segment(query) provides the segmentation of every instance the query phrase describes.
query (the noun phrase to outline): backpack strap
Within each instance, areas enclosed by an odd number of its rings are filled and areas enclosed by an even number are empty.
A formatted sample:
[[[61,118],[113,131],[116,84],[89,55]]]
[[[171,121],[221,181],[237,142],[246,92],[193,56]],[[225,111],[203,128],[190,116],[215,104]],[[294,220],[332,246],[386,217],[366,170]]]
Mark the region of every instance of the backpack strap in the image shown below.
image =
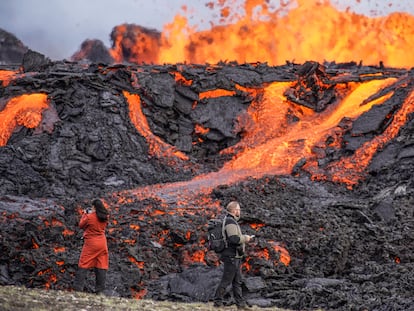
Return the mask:
[[[225,228],[226,224],[226,220],[227,216],[225,216],[222,223],[222,234],[225,245],[225,248],[229,247],[228,246],[226,235],[226,231]]]

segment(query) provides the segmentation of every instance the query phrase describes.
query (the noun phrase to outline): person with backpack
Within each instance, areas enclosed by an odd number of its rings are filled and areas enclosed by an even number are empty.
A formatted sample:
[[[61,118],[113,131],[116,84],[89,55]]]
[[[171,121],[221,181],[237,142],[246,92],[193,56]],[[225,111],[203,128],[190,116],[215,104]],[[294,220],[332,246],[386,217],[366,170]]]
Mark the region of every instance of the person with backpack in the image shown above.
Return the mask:
[[[226,245],[224,249],[220,254],[220,258],[224,265],[224,269],[221,281],[215,293],[214,302],[214,306],[219,307],[225,305],[223,300],[226,292],[226,288],[231,284],[236,305],[239,309],[243,309],[247,308],[247,304],[242,295],[242,282],[241,267],[245,251],[245,244],[252,240],[254,236],[242,234],[238,221],[241,213],[240,204],[236,201],[231,201],[226,208],[227,214],[224,220],[224,230]]]
[[[109,255],[105,230],[107,226],[109,217],[109,213],[101,200],[96,199],[92,201],[92,209],[84,211],[79,223],[79,228],[84,230],[83,236],[84,242],[78,264],[78,271],[77,271],[74,283],[74,289],[77,291],[83,291],[85,283],[86,275],[88,270],[93,268],[95,274],[96,282],[95,293],[101,293],[105,290],[106,274],[109,267]]]

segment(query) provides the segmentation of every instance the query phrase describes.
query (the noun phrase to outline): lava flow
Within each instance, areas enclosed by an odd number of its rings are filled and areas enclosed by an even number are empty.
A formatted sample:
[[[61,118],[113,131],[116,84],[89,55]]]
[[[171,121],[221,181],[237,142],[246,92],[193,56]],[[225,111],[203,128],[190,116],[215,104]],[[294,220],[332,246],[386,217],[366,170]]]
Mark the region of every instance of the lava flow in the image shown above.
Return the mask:
[[[371,96],[397,82],[396,77],[359,83],[355,83],[348,87],[346,96],[329,107],[319,114],[306,107],[300,107],[288,101],[284,93],[293,84],[289,82],[275,82],[260,90],[256,89],[250,92],[261,94],[260,100],[252,103],[247,113],[249,122],[240,125],[246,130],[241,142],[221,153],[236,153],[232,160],[227,162],[220,171],[196,177],[191,181],[162,186],[161,190],[153,186],[129,191],[133,193],[144,193],[149,192],[156,196],[160,193],[165,197],[169,192],[172,197],[178,195],[182,196],[186,193],[206,193],[220,185],[235,183],[249,177],[260,178],[265,175],[278,175],[291,174],[294,166],[301,160],[305,160],[309,162],[305,168],[310,171],[314,170],[314,179],[324,179],[343,182],[350,186],[355,185],[364,174],[364,170],[380,145],[376,144],[370,148],[362,146],[357,153],[364,152],[365,156],[358,161],[342,160],[332,164],[336,173],[324,175],[311,167],[318,155],[313,152],[316,146],[323,146],[328,138],[336,136],[339,129],[338,125],[343,118],[355,119],[375,105],[380,105],[393,95],[392,91],[374,100],[366,100]],[[142,128],[146,123],[140,110],[138,95],[132,95],[125,93],[130,105],[131,120],[138,120],[135,115],[140,116],[140,122],[134,121],[138,131],[147,137]],[[404,125],[407,116],[412,110],[412,101],[409,96],[405,102],[406,108],[401,109],[401,116],[396,117],[394,128]],[[157,140],[158,146],[154,147],[155,140],[150,139],[151,150],[172,150],[170,154],[171,161],[177,154],[174,147]],[[232,96],[229,91],[224,93],[219,90],[214,90],[200,95],[201,98],[209,97]],[[381,137],[382,145],[395,136],[387,132]],[[293,113],[298,120],[290,122],[288,116]],[[163,151],[159,156],[164,158],[168,155]],[[340,172],[350,177],[340,178]],[[187,159],[181,155],[179,159]],[[336,142],[339,148],[341,142]]]
[[[215,89],[198,93],[199,100],[192,104],[193,109],[209,100],[243,95],[252,100],[247,110],[239,115],[235,121],[236,126],[243,129],[240,141],[233,146],[221,151],[222,154],[234,154],[233,158],[225,163],[220,170],[196,176],[191,180],[140,187],[114,193],[110,206],[114,209],[113,213],[118,215],[113,221],[110,235],[116,235],[121,228],[118,223],[124,216],[121,211],[123,205],[145,200],[159,200],[162,210],[151,205],[139,211],[146,216],[140,218],[141,224],[130,224],[130,231],[135,233],[129,238],[123,239],[124,243],[134,246],[137,242],[137,232],[143,230],[142,222],[152,224],[151,218],[162,218],[166,214],[182,216],[201,212],[193,206],[205,206],[204,215],[216,216],[221,212],[219,202],[210,199],[212,191],[220,186],[234,184],[252,177],[259,179],[266,175],[290,175],[298,161],[305,161],[304,169],[312,173],[313,178],[343,182],[350,186],[356,184],[363,176],[364,170],[377,149],[394,137],[398,128],[405,124],[408,114],[412,112],[412,95],[407,96],[402,105],[394,111],[387,128],[370,143],[372,147],[368,148],[364,145],[355,153],[354,158],[363,151],[364,155],[357,165],[350,165],[345,158],[332,163],[326,170],[314,164],[320,155],[314,151],[326,147],[326,142],[330,141],[329,145],[339,149],[342,145],[341,140],[344,130],[340,124],[343,119],[355,120],[375,106],[380,106],[392,99],[399,86],[407,84],[405,76],[398,78],[375,75],[373,79],[361,83],[358,78],[351,82],[342,83],[337,82],[334,89],[337,95],[336,99],[319,112],[291,101],[301,99],[292,97],[294,87],[318,87],[322,90],[330,90],[326,83],[306,85],[306,81],[274,82],[251,87],[235,85],[235,91]],[[149,146],[149,155],[158,157],[170,165],[191,165],[189,157],[175,147],[165,142],[153,133],[142,110],[143,101],[140,95],[122,91],[129,106],[129,117],[137,132],[145,138]],[[45,94],[21,95],[8,101],[0,116],[4,127],[4,145],[18,124],[31,129],[40,125],[42,111],[48,108],[49,104]],[[291,260],[287,248],[275,241],[269,240],[253,247],[252,252],[255,258],[273,261],[275,266],[280,261],[287,266]],[[204,240],[189,248],[180,239],[173,244],[175,249],[181,249],[183,266],[196,262],[206,263],[208,259],[204,255]],[[164,246],[173,232],[164,229],[159,231],[152,238],[159,246]],[[130,255],[129,260],[144,272],[147,263]],[[208,134],[209,129],[196,123],[193,130],[201,135]],[[178,82],[190,88],[193,83],[175,72]],[[248,271],[256,271],[260,266],[252,267],[252,260],[248,259],[244,267]],[[265,224],[250,222],[252,230],[260,230]],[[189,241],[195,233],[193,229],[181,234]],[[38,243],[33,239],[33,248],[39,248]],[[57,245],[54,249],[63,250],[62,246]],[[336,175],[329,172],[334,166]],[[336,176],[349,176],[341,179]],[[315,76],[316,81],[321,77]],[[139,85],[139,78],[135,83]],[[40,272],[43,274],[50,270]]]
[[[0,113],[0,146],[4,146],[17,126],[23,126],[30,129],[35,128],[39,125],[42,119],[42,111],[48,107],[47,96],[46,94],[31,94],[29,95],[22,95],[9,100],[4,109]]]
[[[398,303],[404,304],[411,291],[412,250],[412,213],[405,206],[411,206],[413,148],[414,80],[413,71],[406,69],[414,64],[413,48],[414,18],[404,12],[373,18],[335,9],[329,1],[288,1],[274,8],[270,1],[245,0],[240,13],[226,1],[208,4],[220,10],[222,20],[209,30],[199,31],[189,26],[186,17],[180,15],[160,33],[128,25],[117,26],[112,33],[114,43],[110,53],[117,64],[102,65],[64,62],[41,63],[43,72],[0,71],[0,159],[0,215],[1,231],[0,279],[36,287],[71,289],[81,243],[77,226],[80,214],[92,197],[100,196],[111,212],[107,241],[111,255],[109,277],[111,289],[121,296],[140,298],[198,300],[208,301],[213,289],[203,287],[206,280],[218,280],[219,257],[206,249],[205,229],[209,218],[223,214],[223,206],[231,200],[240,200],[243,212],[240,223],[244,233],[257,235],[248,248],[243,268],[247,276],[247,290],[257,303],[303,309],[315,306],[334,310],[348,299],[354,305],[376,301],[377,294],[384,300],[402,296]]]

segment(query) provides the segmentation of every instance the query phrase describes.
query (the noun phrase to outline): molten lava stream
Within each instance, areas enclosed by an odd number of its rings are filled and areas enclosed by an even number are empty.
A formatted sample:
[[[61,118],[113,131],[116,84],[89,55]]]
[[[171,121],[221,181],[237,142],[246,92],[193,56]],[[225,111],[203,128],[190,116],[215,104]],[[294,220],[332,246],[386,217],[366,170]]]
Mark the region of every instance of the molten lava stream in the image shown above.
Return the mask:
[[[183,153],[179,151],[174,147],[164,142],[157,136],[152,133],[149,126],[145,116],[142,111],[141,106],[141,100],[139,95],[134,94],[124,91],[123,93],[126,98],[129,105],[129,115],[132,122],[135,126],[137,130],[141,135],[145,137],[150,147],[150,151],[151,155],[156,155],[160,158],[166,158],[172,161],[188,160],[188,156]]]
[[[207,195],[214,188],[220,185],[234,183],[250,177],[260,178],[266,175],[273,175],[290,174],[295,164],[302,158],[311,159],[316,156],[311,151],[313,146],[323,143],[330,134],[337,129],[337,126],[344,117],[355,119],[374,105],[382,103],[393,94],[390,93],[374,101],[361,105],[367,98],[381,89],[395,82],[395,77],[383,80],[376,80],[354,85],[349,95],[342,101],[332,104],[322,113],[316,113],[310,109],[296,106],[285,99],[284,92],[292,84],[288,82],[275,82],[265,88],[262,100],[252,104],[248,112],[254,122],[246,128],[247,133],[238,144],[224,151],[242,150],[237,153],[232,160],[225,164],[220,171],[197,176],[193,180],[140,188],[122,192],[122,195],[138,195],[142,198],[147,197],[156,197],[169,202],[191,202],[193,198],[202,194]],[[287,115],[289,111],[295,111],[300,120],[292,124],[287,121]],[[139,99],[137,95],[133,97],[127,94],[128,101]],[[139,130],[149,134],[149,128]],[[146,123],[140,122],[141,126]]]
[[[405,100],[402,106],[394,116],[392,121],[385,131],[380,135],[376,136],[372,140],[365,143],[350,157],[340,159],[340,160],[329,165],[328,169],[330,174],[332,174],[332,180],[338,182],[346,183],[350,188],[358,182],[363,176],[365,170],[377,150],[383,147],[386,143],[397,135],[400,129],[406,122],[409,114],[414,113],[414,90]],[[316,179],[326,179],[326,177],[320,174],[314,173],[313,177]]]
[[[40,123],[42,119],[42,111],[49,107],[46,94],[31,94],[27,95],[22,95],[9,100],[4,109],[0,113],[0,146],[6,145],[16,126],[21,125],[30,128],[36,128]]]
[[[361,105],[364,100],[382,88],[396,82],[395,77],[384,80],[378,80],[370,81],[354,87],[355,88],[344,100],[331,105],[321,113],[316,113],[306,108],[302,108],[300,120],[290,125],[286,118],[288,112],[293,109],[292,104],[287,101],[283,95],[288,83],[273,83],[265,89],[263,101],[249,111],[255,121],[254,126],[242,141],[230,149],[245,149],[235,156],[230,162],[226,163],[218,175],[227,175],[230,183],[249,176],[259,178],[266,174],[276,175],[283,174],[290,174],[294,165],[302,158],[308,159],[314,156],[311,151],[313,146],[324,142],[328,136],[333,132],[344,117],[355,119],[374,105],[389,98],[391,94],[376,101]]]
[[[14,79],[17,73],[16,71],[2,70],[0,70],[0,80],[2,83],[4,87],[8,85],[10,82],[10,81]]]

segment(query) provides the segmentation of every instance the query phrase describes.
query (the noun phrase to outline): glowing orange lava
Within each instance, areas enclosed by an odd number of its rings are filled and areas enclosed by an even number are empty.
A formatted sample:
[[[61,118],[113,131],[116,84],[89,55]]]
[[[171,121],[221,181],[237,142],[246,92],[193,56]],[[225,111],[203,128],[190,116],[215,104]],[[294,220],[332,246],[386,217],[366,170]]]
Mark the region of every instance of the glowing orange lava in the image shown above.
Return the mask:
[[[42,111],[48,107],[47,94],[28,94],[16,97],[9,100],[4,109],[0,113],[0,146],[4,146],[12,134],[15,128],[20,125],[29,128],[35,128],[40,124],[42,117]]]
[[[133,123],[140,134],[146,138],[150,146],[150,155],[158,155],[160,158],[171,159],[173,164],[173,161],[188,160],[188,156],[183,153],[179,151],[173,146],[169,145],[161,140],[158,136],[154,135],[151,131],[147,121],[142,111],[141,106],[141,100],[139,96],[135,94],[131,94],[124,90],[124,96],[127,98],[129,106],[129,112],[130,118]]]
[[[199,31],[197,26],[190,26],[187,12],[177,14],[172,22],[165,25],[159,37],[139,28],[133,31],[125,25],[117,26],[114,32],[115,37],[111,53],[117,61],[167,63],[215,64],[221,61],[236,61],[240,63],[266,62],[271,65],[281,65],[288,61],[300,63],[311,60],[319,62],[330,61],[340,62],[361,61],[367,65],[377,65],[381,62],[390,67],[409,68],[414,66],[414,54],[409,52],[414,49],[414,16],[401,12],[393,13],[387,16],[371,17],[349,11],[340,11],[327,0],[287,0],[280,3],[280,7],[275,7],[272,1],[252,0],[239,1],[242,5],[237,5],[234,0],[210,1],[210,9],[218,11],[222,18],[215,24],[211,21],[209,29]],[[128,55],[129,59],[124,59],[124,55]]]
[[[0,70],[0,81],[2,82],[3,86],[7,86],[10,82],[10,81],[14,79],[14,78],[17,74],[17,72],[16,71],[4,70]],[[1,82],[0,84],[1,86]]]
[[[110,54],[117,61],[167,63],[216,64],[222,61],[255,64],[283,65],[288,61],[302,63],[311,60],[321,63],[325,61],[342,62],[361,61],[366,65],[377,65],[381,63],[388,67],[411,68],[414,63],[414,17],[405,13],[393,13],[388,16],[375,18],[338,10],[327,0],[286,0],[279,9],[272,9],[266,0],[244,0],[244,14],[235,14],[232,1],[222,0],[217,2],[222,18],[221,23],[202,31],[190,26],[186,17],[177,14],[172,23],[166,25],[160,34],[142,29],[138,32],[127,25],[118,26],[113,33],[115,39]],[[396,82],[396,78],[383,78],[376,72],[377,80],[340,83],[335,86],[345,95],[320,112],[295,104],[287,99],[286,92],[296,82],[276,82],[260,85],[253,89],[234,84],[235,91],[219,88],[198,93],[198,100],[194,100],[193,108],[201,101],[226,96],[237,96],[242,91],[254,98],[245,114],[236,120],[244,134],[236,145],[223,150],[222,154],[235,155],[219,171],[197,176],[191,180],[127,190],[114,194],[119,204],[133,203],[137,199],[156,198],[161,202],[156,208],[149,204],[137,211],[136,219],[150,222],[155,218],[170,215],[194,214],[201,206],[212,215],[222,212],[220,204],[209,196],[213,188],[238,182],[247,178],[261,178],[266,175],[291,174],[296,164],[301,160],[305,161],[303,169],[310,173],[313,180],[326,180],[343,183],[351,188],[361,180],[374,154],[398,134],[400,128],[414,111],[414,91],[409,95],[390,121],[385,131],[360,147],[352,156],[335,161],[322,170],[317,164],[318,155],[314,147],[323,147],[328,137],[340,137],[342,131],[338,126],[343,118],[354,120],[376,105],[381,105],[394,95],[392,90],[373,101],[368,98]],[[33,129],[39,126],[43,112],[49,105],[46,94],[27,94],[10,99],[0,112],[0,147],[5,146],[13,133],[20,126]],[[124,91],[128,106],[130,119],[136,129],[148,142],[150,155],[166,161],[172,166],[191,160],[188,155],[153,134],[142,108],[144,104],[139,95]],[[265,241],[268,245],[257,250],[257,257],[289,266],[291,259],[288,249],[274,241]],[[192,249],[180,242],[173,245],[181,250],[183,263],[206,262],[204,242]],[[192,87],[193,80],[184,76],[178,65],[171,73],[180,87]],[[0,70],[0,79],[6,88],[17,76],[18,72]],[[153,238],[163,247],[169,244],[170,230],[160,230]],[[209,132],[209,128],[196,124],[193,131],[200,136]],[[146,267],[146,263],[130,256],[128,260],[141,270]],[[108,233],[118,230],[121,222],[113,219]],[[64,226],[59,220],[44,221],[46,226]],[[133,292],[135,298],[142,298],[147,293],[145,289]],[[122,243],[135,247],[137,239],[123,239]],[[132,74],[132,87],[140,88],[140,81]],[[250,223],[250,229],[259,230],[266,224]],[[46,287],[56,282],[56,275],[50,274]],[[65,248],[57,246],[52,249],[57,253],[66,252]],[[139,224],[129,224],[131,230],[142,230]],[[32,239],[32,249],[40,248],[37,240]],[[193,231],[185,231],[185,239],[190,240]],[[64,228],[63,235],[74,235],[73,231]],[[289,121],[288,114],[295,115],[295,122]],[[210,65],[205,72],[217,70]],[[50,268],[37,274],[51,273]],[[55,261],[58,266],[64,265],[64,261]],[[400,264],[400,258],[395,256],[395,262]],[[250,270],[249,262],[243,268]]]
[[[414,92],[412,92],[405,100],[402,106],[395,115],[391,123],[383,133],[370,141],[365,143],[350,157],[344,158],[330,164],[328,170],[331,180],[348,184],[349,188],[357,183],[363,175],[363,173],[378,149],[382,148],[384,145],[398,134],[400,127],[406,123],[408,116],[414,112]],[[329,178],[326,173],[326,171],[323,173],[319,171],[316,167],[313,167],[308,169],[313,173],[313,178],[325,180]]]
[[[315,157],[311,148],[332,134],[342,118],[347,117],[352,119],[356,118],[364,112],[369,110],[374,104],[382,103],[393,94],[388,94],[380,99],[361,105],[370,95],[396,81],[393,77],[388,79],[368,81],[352,87],[353,91],[343,100],[338,102],[321,113],[317,113],[307,108],[300,108],[299,121],[291,124],[286,120],[287,111],[296,109],[292,103],[288,102],[283,94],[290,83],[274,83],[265,88],[263,99],[258,105],[251,105],[249,113],[255,121],[241,142],[230,149],[244,150],[236,155],[232,161],[226,163],[220,173],[230,175],[231,178],[242,175],[260,177],[266,174],[290,174],[294,165],[301,159]],[[359,163],[361,171],[370,163]],[[336,165],[340,169],[345,167]],[[375,148],[372,153],[376,152]]]

